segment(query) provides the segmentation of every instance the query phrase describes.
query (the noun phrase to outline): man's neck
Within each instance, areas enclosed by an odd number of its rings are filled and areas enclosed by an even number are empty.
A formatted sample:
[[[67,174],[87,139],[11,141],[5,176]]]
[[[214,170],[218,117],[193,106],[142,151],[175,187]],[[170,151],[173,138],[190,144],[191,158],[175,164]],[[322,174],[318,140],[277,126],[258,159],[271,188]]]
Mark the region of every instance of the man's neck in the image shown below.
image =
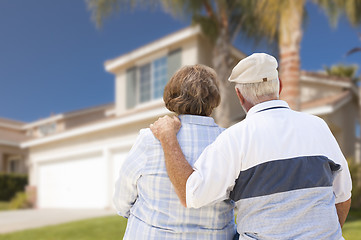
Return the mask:
[[[249,102],[246,99],[243,105],[242,106],[245,112],[248,113],[249,110],[256,105],[264,102],[275,100],[279,100],[279,98],[268,98],[264,100],[263,100],[256,104],[253,104]]]

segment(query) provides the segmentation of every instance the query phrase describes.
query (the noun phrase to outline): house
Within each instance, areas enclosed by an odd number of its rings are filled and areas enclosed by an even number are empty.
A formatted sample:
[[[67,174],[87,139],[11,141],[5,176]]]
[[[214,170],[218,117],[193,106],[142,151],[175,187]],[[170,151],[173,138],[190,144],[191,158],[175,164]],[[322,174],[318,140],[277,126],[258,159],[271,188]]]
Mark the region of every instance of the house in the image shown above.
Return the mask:
[[[0,118],[0,173],[11,173],[26,174],[27,170],[25,160],[27,153],[27,149],[20,149],[20,143],[27,139],[24,128],[26,124],[22,122],[17,121],[8,119]]]
[[[28,150],[29,186],[28,191],[37,197],[36,205],[40,208],[107,208],[112,206],[112,198],[114,183],[117,177],[119,168],[135,140],[140,129],[147,127],[159,117],[170,113],[164,106],[162,99],[163,89],[168,79],[179,68],[184,65],[199,63],[210,65],[211,59],[209,53],[210,45],[201,34],[199,27],[189,27],[105,63],[105,69],[115,75],[115,104],[97,107],[69,113],[56,115],[43,120],[28,124],[28,131],[32,131],[34,137],[21,143],[22,149]],[[238,60],[245,55],[233,48],[233,53]],[[46,133],[38,135],[39,129],[47,129]]]
[[[20,140],[21,151],[27,151],[26,158],[29,175],[29,186],[27,190],[34,198],[37,208],[112,208],[112,197],[114,185],[120,167],[135,140],[140,129],[147,127],[159,117],[171,113],[165,108],[162,98],[163,88],[170,76],[181,66],[199,63],[211,66],[211,50],[212,46],[202,35],[199,27],[188,27],[119,57],[105,62],[105,69],[115,76],[115,103],[52,116],[35,122],[24,124],[18,123],[27,139]],[[337,79],[318,74],[303,72],[301,79],[303,110],[307,112],[321,116],[330,124],[343,149],[350,155],[354,155],[356,138],[348,138],[349,134],[354,134],[358,115],[358,91],[348,79]],[[233,122],[240,121],[244,116],[235,94],[227,101],[232,102],[234,110]],[[232,54],[235,64],[246,55],[233,47]],[[345,120],[345,116],[350,119]]]
[[[344,155],[349,158],[353,158],[357,162],[361,162],[360,157],[360,100],[359,92],[360,90],[351,79],[338,77],[328,76],[323,73],[313,73],[302,71],[300,80],[301,90],[301,111],[315,115],[316,115],[324,119],[327,123],[340,146]]]

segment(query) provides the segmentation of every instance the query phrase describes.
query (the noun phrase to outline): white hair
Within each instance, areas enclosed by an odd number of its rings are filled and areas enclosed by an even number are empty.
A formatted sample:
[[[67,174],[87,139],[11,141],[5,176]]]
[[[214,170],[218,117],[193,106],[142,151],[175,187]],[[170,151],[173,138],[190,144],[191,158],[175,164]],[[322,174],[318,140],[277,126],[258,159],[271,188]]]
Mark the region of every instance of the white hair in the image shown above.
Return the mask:
[[[239,90],[242,95],[246,100],[254,105],[272,99],[276,98],[277,100],[279,97],[279,79],[276,79],[265,82],[253,83],[237,83],[235,88],[239,89]]]

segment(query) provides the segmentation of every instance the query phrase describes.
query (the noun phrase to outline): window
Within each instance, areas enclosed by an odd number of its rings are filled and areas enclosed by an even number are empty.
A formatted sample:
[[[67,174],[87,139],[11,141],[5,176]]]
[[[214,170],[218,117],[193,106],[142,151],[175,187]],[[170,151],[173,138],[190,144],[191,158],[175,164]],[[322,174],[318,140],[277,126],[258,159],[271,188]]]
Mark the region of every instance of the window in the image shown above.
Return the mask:
[[[138,67],[133,67],[127,70],[126,75],[126,86],[127,88],[126,105],[128,109],[133,107],[138,104],[149,102],[149,101],[162,98],[163,94],[164,88],[168,80],[181,65],[181,48],[171,52],[167,55],[159,58],[151,62]]]
[[[19,163],[17,160],[13,160],[11,161],[10,162],[10,172],[12,173],[16,173],[18,171],[18,167]]]
[[[153,88],[153,99],[161,98],[163,95],[164,88],[167,82],[167,58],[165,57],[158,59],[157,60],[153,62]]]
[[[21,157],[17,155],[11,155],[13,156],[9,156],[8,161],[8,172],[11,173],[18,173],[20,170],[20,165]]]
[[[139,97],[138,102],[141,103],[147,102],[151,100],[161,98],[163,95],[164,88],[167,82],[167,57],[165,56],[145,65],[139,67]]]
[[[149,64],[147,64],[139,68],[140,75],[139,80],[139,95],[140,97],[139,102],[141,103],[149,101],[151,98],[151,75],[150,70],[151,72],[151,65]]]
[[[49,123],[44,125],[39,126],[38,129],[40,136],[45,136],[53,133],[56,132],[56,124],[54,121],[53,123]]]

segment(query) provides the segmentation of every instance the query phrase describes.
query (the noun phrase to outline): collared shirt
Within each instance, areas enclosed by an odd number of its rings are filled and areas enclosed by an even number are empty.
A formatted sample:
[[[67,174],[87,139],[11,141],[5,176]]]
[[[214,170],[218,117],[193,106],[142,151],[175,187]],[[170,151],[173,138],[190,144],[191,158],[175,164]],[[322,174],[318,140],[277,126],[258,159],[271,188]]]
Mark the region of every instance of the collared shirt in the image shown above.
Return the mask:
[[[337,215],[335,204],[348,200],[351,196],[351,180],[347,163],[336,141],[327,125],[321,118],[311,115],[294,111],[289,108],[286,102],[279,100],[274,100],[259,104],[250,109],[245,120],[227,129],[209,146],[204,151],[194,165],[194,171],[188,179],[186,186],[186,201],[188,207],[200,207],[217,200],[221,200],[229,197],[235,201],[238,209],[237,222],[237,231],[241,234],[240,239],[342,239],[342,234]]]
[[[116,183],[114,201],[118,214],[128,218],[128,223],[124,239],[221,239],[232,239],[236,231],[233,212],[234,202],[230,200],[221,201],[215,204],[197,209],[190,209],[182,206],[167,175],[162,147],[160,143],[153,135],[150,129],[142,129],[134,145],[128,155],[120,170],[119,177]],[[214,118],[190,115],[179,115],[182,125],[177,137],[183,152],[186,158],[192,166],[206,146],[213,142],[223,130],[214,122]]]

